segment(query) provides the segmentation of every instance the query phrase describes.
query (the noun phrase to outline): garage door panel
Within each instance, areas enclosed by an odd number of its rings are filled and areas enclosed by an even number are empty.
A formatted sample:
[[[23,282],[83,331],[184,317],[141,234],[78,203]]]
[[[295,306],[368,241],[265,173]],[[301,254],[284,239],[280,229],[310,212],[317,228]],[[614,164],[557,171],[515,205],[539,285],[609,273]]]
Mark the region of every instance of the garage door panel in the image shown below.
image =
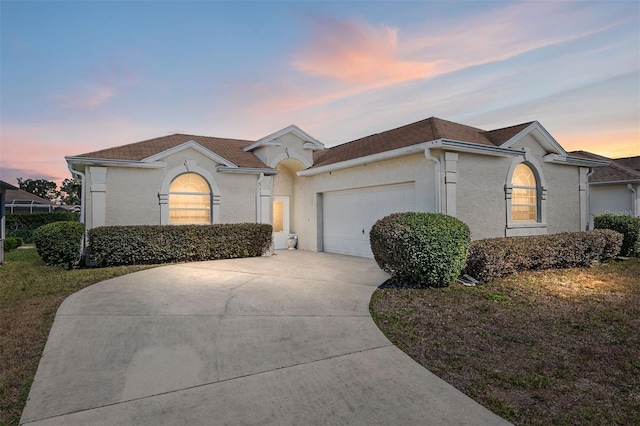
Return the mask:
[[[373,258],[370,248],[369,239],[370,229],[377,220],[392,213],[410,211],[415,211],[415,185],[411,183],[332,192],[325,193],[323,200],[323,229],[324,251]]]

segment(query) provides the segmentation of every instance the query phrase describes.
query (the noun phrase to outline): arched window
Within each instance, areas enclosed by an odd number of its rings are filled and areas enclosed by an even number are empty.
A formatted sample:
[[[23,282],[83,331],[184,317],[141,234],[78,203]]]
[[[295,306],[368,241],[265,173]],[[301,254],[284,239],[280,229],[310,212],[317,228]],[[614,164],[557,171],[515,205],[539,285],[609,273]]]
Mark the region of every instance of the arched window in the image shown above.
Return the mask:
[[[198,174],[189,172],[177,176],[171,183],[169,189],[169,224],[211,224],[211,190],[206,180]]]
[[[512,211],[511,220],[514,222],[538,222],[538,187],[536,179],[532,169],[524,163],[520,163],[515,167],[511,182],[513,190],[512,193],[511,207]]]

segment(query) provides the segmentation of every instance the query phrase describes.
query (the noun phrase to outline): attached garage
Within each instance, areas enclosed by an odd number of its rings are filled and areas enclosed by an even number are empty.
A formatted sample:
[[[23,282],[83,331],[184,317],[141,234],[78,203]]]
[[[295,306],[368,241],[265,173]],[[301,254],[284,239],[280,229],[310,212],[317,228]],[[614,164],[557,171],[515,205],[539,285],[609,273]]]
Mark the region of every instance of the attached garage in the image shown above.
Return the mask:
[[[376,221],[392,213],[411,211],[415,211],[415,182],[407,183],[328,192],[323,194],[323,239],[324,251],[341,254],[373,258],[369,241],[369,233],[371,228]]]

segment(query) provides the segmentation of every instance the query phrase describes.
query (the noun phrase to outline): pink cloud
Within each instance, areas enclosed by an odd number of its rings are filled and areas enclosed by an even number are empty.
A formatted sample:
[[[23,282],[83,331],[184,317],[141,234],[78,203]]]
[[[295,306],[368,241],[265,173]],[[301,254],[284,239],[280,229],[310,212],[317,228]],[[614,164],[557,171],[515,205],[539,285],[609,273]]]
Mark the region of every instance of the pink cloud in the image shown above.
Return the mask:
[[[295,69],[310,75],[325,77],[350,83],[379,83],[384,81],[395,82],[424,78],[434,73],[434,63],[404,60],[398,57],[398,30],[384,25],[376,26],[361,20],[343,20],[331,18],[314,18],[312,22],[312,35],[310,41],[298,49],[291,62]]]

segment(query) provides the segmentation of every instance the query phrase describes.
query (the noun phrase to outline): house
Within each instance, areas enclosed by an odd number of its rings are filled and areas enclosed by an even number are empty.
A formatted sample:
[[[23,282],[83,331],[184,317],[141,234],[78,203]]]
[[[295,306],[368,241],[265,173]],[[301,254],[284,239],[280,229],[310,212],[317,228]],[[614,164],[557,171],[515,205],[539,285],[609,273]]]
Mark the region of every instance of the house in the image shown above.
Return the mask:
[[[574,151],[571,155],[589,159],[593,159],[608,162],[607,166],[595,169],[589,177],[590,195],[590,217],[607,213],[614,214],[621,214],[640,217],[640,156],[612,159],[584,151]]]
[[[19,189],[10,184],[0,180],[0,264],[4,262],[4,251],[5,229],[5,202],[6,192],[9,190],[15,190]]]
[[[82,182],[82,219],[88,229],[100,226],[157,224],[253,222],[269,223],[274,226],[274,248],[285,248],[289,234],[297,233],[299,249],[372,257],[368,232],[376,220],[394,212],[411,211],[440,212],[459,218],[470,226],[473,238],[531,235],[583,230],[588,226],[588,175],[594,167],[606,165],[605,161],[570,156],[537,121],[487,131],[433,117],[329,148],[294,124],[255,141],[175,134],[66,158],[73,175]]]

